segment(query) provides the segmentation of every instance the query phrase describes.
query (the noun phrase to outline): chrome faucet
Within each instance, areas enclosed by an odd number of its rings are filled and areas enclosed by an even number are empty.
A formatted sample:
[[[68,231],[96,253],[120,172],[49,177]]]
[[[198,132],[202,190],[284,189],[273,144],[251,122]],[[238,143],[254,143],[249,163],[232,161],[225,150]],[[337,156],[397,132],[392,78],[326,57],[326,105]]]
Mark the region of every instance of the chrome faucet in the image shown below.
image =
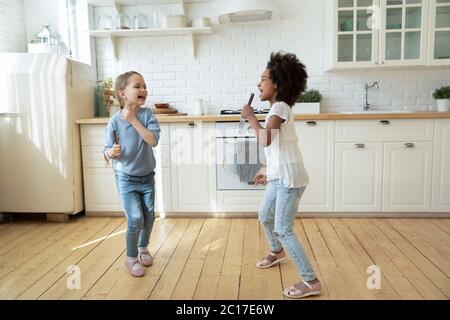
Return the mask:
[[[376,81],[371,85],[370,85],[367,83],[365,83],[364,88],[365,92],[364,93],[364,98],[362,107],[364,111],[365,111],[369,110],[370,106],[370,105],[368,102],[368,89],[375,87],[378,89],[379,87],[378,82]]]

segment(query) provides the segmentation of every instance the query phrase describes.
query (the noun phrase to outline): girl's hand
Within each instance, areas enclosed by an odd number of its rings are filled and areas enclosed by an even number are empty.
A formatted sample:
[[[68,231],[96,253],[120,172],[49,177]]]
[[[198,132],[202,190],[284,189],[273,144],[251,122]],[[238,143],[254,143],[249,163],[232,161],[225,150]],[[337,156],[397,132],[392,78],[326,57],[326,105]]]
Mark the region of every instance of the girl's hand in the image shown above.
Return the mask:
[[[261,168],[256,174],[253,180],[254,184],[256,185],[260,184],[264,185],[267,184],[267,177],[265,169]]]
[[[254,116],[254,110],[251,106],[247,105],[243,107],[241,111],[241,116],[246,119],[247,119],[252,116]]]
[[[120,144],[114,144],[112,148],[108,150],[108,154],[111,159],[114,159],[120,157],[121,152],[121,148]]]
[[[136,117],[136,113],[134,111],[127,109],[124,108],[122,111],[122,113],[121,118],[131,124],[133,124],[133,122],[137,120]]]

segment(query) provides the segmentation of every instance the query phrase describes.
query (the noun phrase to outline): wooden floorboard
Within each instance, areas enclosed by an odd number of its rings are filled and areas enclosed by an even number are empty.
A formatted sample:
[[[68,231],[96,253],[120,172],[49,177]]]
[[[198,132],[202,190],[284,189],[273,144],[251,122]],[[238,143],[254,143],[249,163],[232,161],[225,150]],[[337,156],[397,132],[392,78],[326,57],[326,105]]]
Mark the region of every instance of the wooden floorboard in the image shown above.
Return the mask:
[[[287,299],[281,293],[283,289],[301,280],[300,273],[290,257],[274,267],[267,269],[257,269],[255,263],[269,251],[264,231],[257,219],[181,218],[162,218],[156,219],[148,248],[154,257],[154,266],[147,268],[144,278],[132,278],[124,264],[126,258],[125,245],[126,220],[118,217],[74,217],[67,223],[47,223],[43,221],[18,220],[0,226],[0,299],[147,299],[268,300]],[[305,218],[294,221],[294,230],[316,274],[322,283],[322,295],[307,299],[411,299],[450,300],[450,219],[429,219]],[[378,266],[380,271],[380,288],[370,288],[370,266]],[[71,267],[76,266],[80,272],[80,289],[71,289]]]

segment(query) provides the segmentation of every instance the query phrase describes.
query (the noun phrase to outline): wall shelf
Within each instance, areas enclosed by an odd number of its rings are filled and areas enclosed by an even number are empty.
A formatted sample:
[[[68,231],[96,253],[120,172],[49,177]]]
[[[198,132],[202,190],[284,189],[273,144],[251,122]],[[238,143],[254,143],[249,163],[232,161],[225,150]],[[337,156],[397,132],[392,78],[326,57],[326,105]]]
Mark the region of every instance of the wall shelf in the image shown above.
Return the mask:
[[[106,38],[110,39],[113,50],[115,60],[118,60],[118,56],[117,52],[116,41],[117,38],[140,37],[172,36],[189,36],[191,40],[192,50],[192,55],[195,56],[195,35],[201,35],[212,34],[213,32],[211,27],[193,28],[187,27],[189,28],[175,28],[141,29],[112,30],[93,30],[89,31],[90,35],[97,38]]]

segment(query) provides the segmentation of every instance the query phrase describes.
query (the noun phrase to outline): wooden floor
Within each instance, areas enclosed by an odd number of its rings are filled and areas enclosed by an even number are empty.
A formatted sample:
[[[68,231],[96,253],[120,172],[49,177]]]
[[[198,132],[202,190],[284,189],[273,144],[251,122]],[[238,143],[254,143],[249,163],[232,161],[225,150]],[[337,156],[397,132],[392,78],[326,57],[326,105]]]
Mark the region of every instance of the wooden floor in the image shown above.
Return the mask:
[[[255,269],[255,262],[268,251],[266,241],[257,219],[157,219],[149,246],[155,262],[143,278],[131,278],[124,265],[126,221],[122,218],[77,217],[64,224],[35,221],[21,221],[0,225],[0,299],[259,299],[284,299],[280,291],[300,279],[292,260],[288,259],[279,266],[264,270]],[[380,219],[316,218],[295,220],[295,229],[323,285],[323,295],[311,299],[450,299],[450,219]],[[371,274],[366,271],[370,265],[379,265],[381,272],[381,289],[367,289],[367,281]],[[80,268],[81,289],[67,289],[75,275],[67,272],[72,264]]]

